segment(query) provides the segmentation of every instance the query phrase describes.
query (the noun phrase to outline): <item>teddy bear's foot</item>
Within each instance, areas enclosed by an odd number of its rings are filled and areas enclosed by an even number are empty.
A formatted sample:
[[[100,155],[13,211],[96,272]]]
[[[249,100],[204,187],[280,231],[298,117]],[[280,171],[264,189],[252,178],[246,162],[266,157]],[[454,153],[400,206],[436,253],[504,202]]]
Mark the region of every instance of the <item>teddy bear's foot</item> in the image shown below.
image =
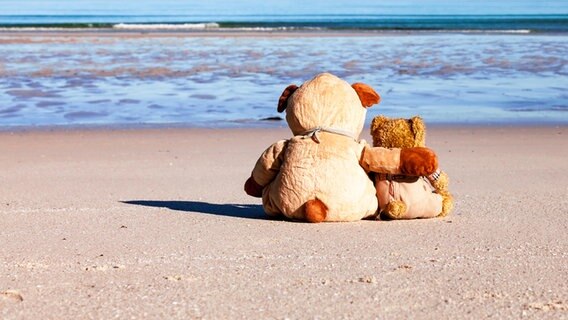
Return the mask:
[[[401,201],[396,200],[392,200],[392,201],[388,203],[383,211],[382,210],[381,217],[388,219],[394,220],[398,219],[402,219],[406,213],[407,209],[406,205]]]
[[[320,200],[317,197],[316,199],[307,201],[304,207],[305,214],[305,218],[307,222],[316,223],[322,222],[327,218],[328,207]]]
[[[442,192],[441,195],[443,199],[442,200],[442,210],[438,217],[444,217],[448,215],[452,210],[454,205],[452,195],[448,192]]]

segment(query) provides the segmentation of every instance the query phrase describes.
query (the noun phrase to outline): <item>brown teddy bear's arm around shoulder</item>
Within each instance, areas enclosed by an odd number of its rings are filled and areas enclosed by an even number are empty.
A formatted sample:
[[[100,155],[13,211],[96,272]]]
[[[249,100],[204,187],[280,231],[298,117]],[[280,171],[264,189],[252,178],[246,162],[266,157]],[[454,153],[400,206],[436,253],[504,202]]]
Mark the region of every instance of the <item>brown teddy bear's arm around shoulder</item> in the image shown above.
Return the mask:
[[[372,172],[394,174],[401,174],[417,176],[426,176],[435,172],[438,166],[437,157],[433,151],[427,148],[418,147],[401,149],[395,148],[391,149],[379,147],[373,147],[365,146],[363,150],[360,162],[361,166],[368,172]]]
[[[286,148],[288,141],[286,140],[282,140],[275,143],[265,150],[257,161],[249,179],[246,182],[244,188],[246,193],[252,196],[258,197],[262,196],[262,189],[274,179],[278,173],[283,160],[284,151]]]

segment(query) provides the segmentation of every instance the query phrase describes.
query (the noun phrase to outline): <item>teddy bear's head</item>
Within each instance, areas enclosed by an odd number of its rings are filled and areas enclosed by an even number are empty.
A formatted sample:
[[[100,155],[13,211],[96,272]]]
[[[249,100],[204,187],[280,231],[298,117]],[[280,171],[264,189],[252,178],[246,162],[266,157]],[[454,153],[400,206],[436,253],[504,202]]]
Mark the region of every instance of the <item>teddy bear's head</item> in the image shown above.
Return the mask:
[[[422,118],[416,116],[410,119],[404,119],[400,118],[396,119],[390,119],[381,115],[374,118],[371,124],[371,135],[373,139],[373,144],[375,147],[396,148],[425,147],[425,126]]]
[[[380,97],[369,85],[358,83],[351,85],[330,73],[322,73],[298,87],[294,85],[288,86],[281,95],[278,106],[278,112],[286,111],[286,120],[294,135],[300,135],[320,127],[344,131],[348,133],[355,138],[359,137],[364,125],[367,107],[379,103]]]

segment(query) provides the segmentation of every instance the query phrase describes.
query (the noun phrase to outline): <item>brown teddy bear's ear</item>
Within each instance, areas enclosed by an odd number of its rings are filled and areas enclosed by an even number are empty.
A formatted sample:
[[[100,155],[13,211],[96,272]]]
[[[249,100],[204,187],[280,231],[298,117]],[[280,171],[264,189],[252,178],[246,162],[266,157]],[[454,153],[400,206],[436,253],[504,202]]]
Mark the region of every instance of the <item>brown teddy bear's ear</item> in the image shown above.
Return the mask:
[[[373,118],[371,125],[371,134],[373,142],[373,146],[375,147],[379,146],[383,146],[383,140],[385,137],[385,132],[386,128],[384,128],[385,124],[389,121],[389,119],[383,115],[380,115]]]
[[[415,146],[420,147],[425,147],[425,126],[423,121],[421,117],[417,116],[416,116],[410,119],[410,121],[411,127],[414,134],[415,140]]]
[[[356,83],[352,85],[353,88],[356,92],[363,106],[367,108],[379,103],[381,99],[380,95],[371,87],[369,85],[362,83]]]
[[[298,88],[298,86],[294,84],[292,84],[287,87],[283,92],[280,97],[278,103],[277,111],[280,113],[284,111],[286,109],[287,105],[288,99]]]
[[[383,126],[388,120],[384,115],[380,115],[373,118],[371,125],[371,134],[374,135],[379,131],[381,130]]]

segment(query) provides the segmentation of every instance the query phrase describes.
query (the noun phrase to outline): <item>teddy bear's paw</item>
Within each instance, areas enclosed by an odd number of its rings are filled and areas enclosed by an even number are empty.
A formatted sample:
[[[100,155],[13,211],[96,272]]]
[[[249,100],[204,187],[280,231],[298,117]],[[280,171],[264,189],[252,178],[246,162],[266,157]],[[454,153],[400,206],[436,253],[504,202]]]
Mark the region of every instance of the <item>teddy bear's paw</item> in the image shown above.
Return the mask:
[[[394,220],[401,219],[403,218],[407,210],[407,207],[402,201],[394,200],[387,204],[384,210],[382,211],[381,216],[383,216],[388,219]]]
[[[401,149],[400,158],[400,169],[401,173],[406,175],[421,176],[426,176],[430,175],[436,171],[438,167],[438,160],[436,155],[433,150],[427,148],[417,147],[413,147],[411,148],[407,148]]]
[[[447,174],[443,171],[440,171],[439,175],[438,175],[437,179],[433,180],[429,179],[430,182],[438,194],[448,193],[449,187],[449,178]]]
[[[446,216],[453,210],[454,204],[452,195],[449,192],[445,192],[441,194],[443,198],[442,203],[442,212],[437,216],[440,217],[444,217]]]
[[[262,197],[263,189],[263,187],[256,182],[252,176],[250,177],[249,177],[245,183],[244,188],[245,192],[249,195],[254,197],[258,197],[258,198]]]

